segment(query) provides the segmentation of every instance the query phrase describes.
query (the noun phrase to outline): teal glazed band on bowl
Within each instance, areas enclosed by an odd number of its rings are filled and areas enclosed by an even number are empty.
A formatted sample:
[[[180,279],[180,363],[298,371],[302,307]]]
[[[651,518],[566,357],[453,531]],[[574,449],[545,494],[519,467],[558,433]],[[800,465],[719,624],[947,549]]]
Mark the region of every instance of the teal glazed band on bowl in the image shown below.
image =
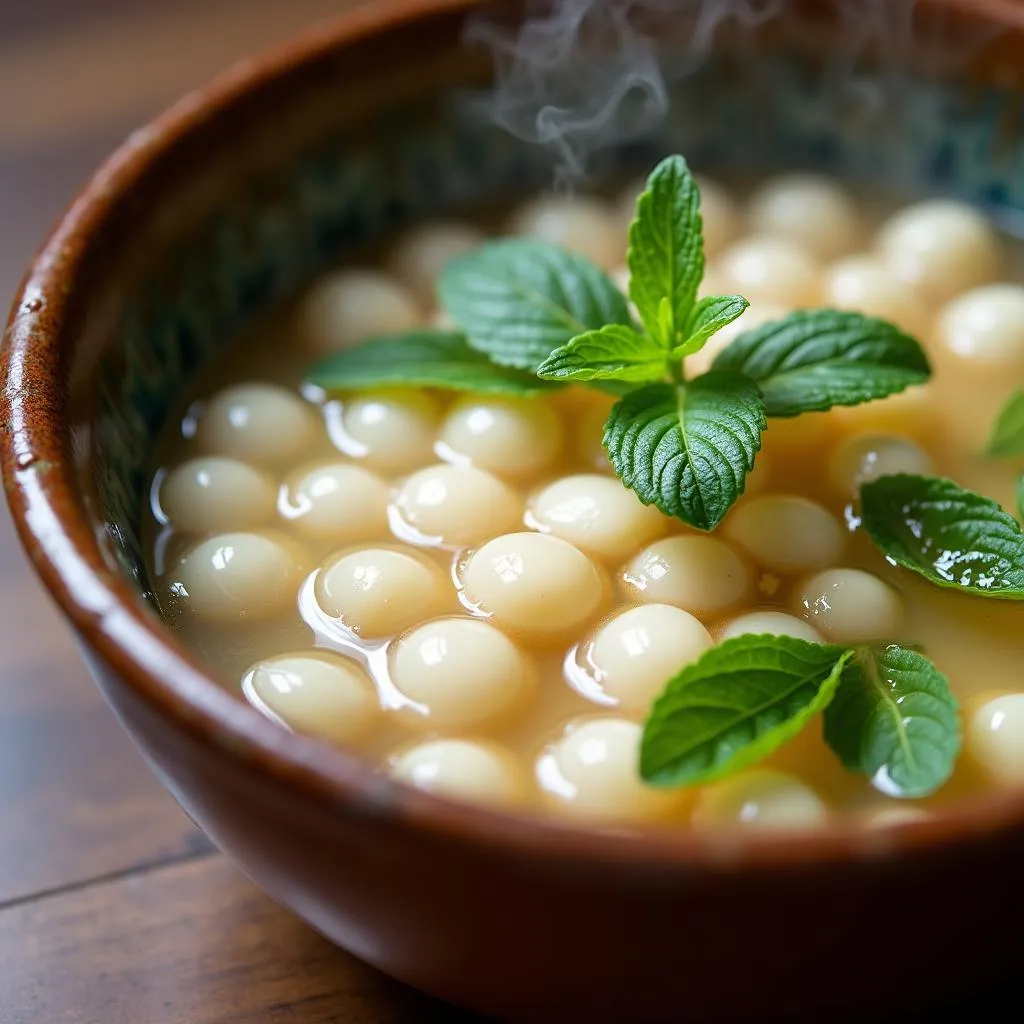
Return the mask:
[[[471,1009],[521,1020],[738,1020],[915,1009],[1020,973],[1017,932],[1024,907],[1024,795],[1010,790],[880,834],[843,821],[806,835],[593,832],[527,816],[466,806],[404,787],[356,756],[282,729],[219,684],[158,615],[147,581],[139,529],[153,446],[186,383],[247,323],[351,250],[421,216],[454,213],[551,183],[550,154],[465,115],[464,90],[488,83],[489,62],[461,43],[466,17],[485,9],[515,19],[519,7],[458,0],[388,0],[374,3],[228,72],[131,136],[85,186],[32,263],[11,312],[3,353],[3,470],[8,499],[29,556],[79,638],[83,656],[112,707],[162,781],[203,829],[259,886],[340,946],[407,984]],[[664,152],[682,151],[701,168],[814,167],[874,186],[958,195],[1013,223],[1024,206],[1024,8],[1015,2],[922,0],[898,53],[877,37],[851,51],[839,3],[792,0],[762,25],[719,33],[712,53],[674,85],[669,114],[655,133],[597,154],[592,173],[610,176],[648,166]],[[643,6],[669,62],[685,56],[693,4]],[[840,56],[850,78],[835,82]]]

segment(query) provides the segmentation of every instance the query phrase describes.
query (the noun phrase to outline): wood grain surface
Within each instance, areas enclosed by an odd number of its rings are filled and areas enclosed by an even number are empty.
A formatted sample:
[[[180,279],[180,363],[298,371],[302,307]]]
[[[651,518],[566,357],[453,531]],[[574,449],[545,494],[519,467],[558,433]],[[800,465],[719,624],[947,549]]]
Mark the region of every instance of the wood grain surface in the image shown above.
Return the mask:
[[[279,1024],[390,1024],[466,1018],[429,1001],[359,964],[267,899],[219,855],[209,854],[23,902],[0,913],[0,1019],[7,1024],[101,1024],[247,1024],[264,1021]]]

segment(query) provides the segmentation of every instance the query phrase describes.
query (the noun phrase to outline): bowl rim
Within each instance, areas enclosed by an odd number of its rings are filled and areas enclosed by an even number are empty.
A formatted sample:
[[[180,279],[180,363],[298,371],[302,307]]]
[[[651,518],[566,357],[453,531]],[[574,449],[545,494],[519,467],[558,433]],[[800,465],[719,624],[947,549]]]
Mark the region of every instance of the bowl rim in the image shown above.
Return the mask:
[[[284,730],[218,684],[140,597],[127,578],[108,564],[82,500],[83,489],[71,454],[71,420],[65,394],[66,354],[74,343],[73,305],[86,284],[90,240],[143,172],[166,157],[203,121],[230,116],[232,105],[257,85],[280,84],[307,62],[445,17],[460,18],[481,6],[478,0],[377,0],[307,29],[292,40],[237,64],[186,96],[131,136],[103,163],[75,197],[31,263],[14,298],[0,362],[3,392],[0,408],[0,445],[6,494],[18,533],[38,574],[78,636],[110,666],[128,689],[178,729],[246,763],[246,769],[330,810],[364,814],[443,839],[495,848],[507,854],[617,871],[659,869],[672,875],[762,873],[943,854],[1024,824],[1024,791],[991,792],[939,812],[927,820],[876,831],[850,817],[810,832],[748,834],[728,829],[718,834],[660,828],[600,828],[451,801],[392,780],[361,757]],[[999,0],[925,0],[924,5],[1018,25],[1024,34],[1024,10]]]

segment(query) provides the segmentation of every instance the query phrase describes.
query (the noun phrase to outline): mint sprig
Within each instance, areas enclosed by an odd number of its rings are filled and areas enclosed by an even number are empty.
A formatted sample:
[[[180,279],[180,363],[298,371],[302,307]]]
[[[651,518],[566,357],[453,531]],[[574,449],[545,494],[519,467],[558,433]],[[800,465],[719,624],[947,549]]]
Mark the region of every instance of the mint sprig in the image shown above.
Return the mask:
[[[1017,390],[1008,399],[1000,412],[988,445],[988,455],[996,457],[1013,457],[1024,456],[1024,390]]]
[[[948,479],[902,474],[882,477],[863,486],[860,493],[863,527],[888,559],[938,585],[981,596],[1014,600],[1024,600],[1024,534],[1016,520],[991,499],[964,489]]]
[[[832,700],[843,668],[853,652],[838,646],[817,644],[791,637],[768,635],[743,635],[713,647],[671,679],[654,704],[644,727],[640,756],[640,775],[653,786],[680,787],[715,780],[761,760],[794,736]]]
[[[630,295],[639,311],[646,333],[615,328],[585,334],[556,349],[538,368],[539,375],[552,380],[652,382],[646,387],[628,394],[613,408],[606,426],[605,443],[615,470],[641,500],[701,530],[714,529],[742,493],[759,447],[766,416],[787,416],[885,397],[928,378],[931,369],[919,344],[890,323],[853,313],[826,311],[795,313],[782,320],[739,335],[714,361],[715,377],[686,381],[682,360],[701,349],[715,333],[742,315],[748,304],[742,296],[718,296],[696,299],[704,264],[699,193],[684,159],[670,157],[655,169],[637,203],[637,213],[629,234]]]
[[[845,665],[836,695],[824,714],[825,740],[847,768],[867,776],[875,788],[892,797],[915,798],[931,795],[949,779],[961,746],[961,727],[956,703],[945,676],[921,653],[892,643],[881,649],[859,649]]]
[[[931,795],[950,778],[963,740],[958,710],[945,676],[920,652],[894,644],[878,649],[813,643],[792,637],[748,634],[729,640],[709,650],[671,679],[655,702],[643,730],[640,758],[640,775],[654,787],[682,787],[714,781],[762,760],[806,727],[813,717],[823,712],[825,740],[846,768],[867,776],[875,788],[891,797],[916,798]]]
[[[528,393],[523,377],[504,371],[508,368],[555,382],[578,382],[621,396],[606,424],[605,440],[614,469],[641,500],[701,530],[714,529],[743,491],[758,451],[766,416],[785,416],[880,398],[927,379],[930,369],[919,344],[891,324],[852,313],[825,311],[798,313],[738,336],[716,359],[713,374],[687,381],[683,361],[744,312],[748,301],[737,294],[696,299],[705,268],[699,190],[684,158],[671,155],[654,169],[638,202],[629,234],[630,295],[643,323],[634,324],[627,301],[604,272],[583,257],[534,240],[498,239],[447,265],[437,286],[441,306],[459,330],[444,340],[413,331],[404,350],[394,337],[375,353],[376,341],[332,357],[312,370],[312,378],[330,390],[382,383]],[[503,372],[491,372],[465,350],[471,349]],[[388,358],[403,368],[387,367]]]

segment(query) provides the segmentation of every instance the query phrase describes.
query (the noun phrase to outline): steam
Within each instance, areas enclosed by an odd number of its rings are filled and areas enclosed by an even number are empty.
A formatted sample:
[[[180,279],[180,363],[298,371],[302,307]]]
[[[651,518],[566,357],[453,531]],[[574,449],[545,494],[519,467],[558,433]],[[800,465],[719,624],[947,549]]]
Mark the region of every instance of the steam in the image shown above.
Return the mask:
[[[666,115],[669,103],[665,73],[659,63],[656,41],[639,27],[644,11],[688,10],[694,15],[686,63],[695,70],[711,47],[718,27],[731,19],[750,26],[771,17],[785,0],[555,0],[528,5],[526,18],[518,29],[480,17],[469,21],[465,36],[467,43],[484,45],[492,51],[497,81],[492,94],[483,101],[484,111],[495,124],[522,140],[551,147],[556,157],[556,182],[565,183],[584,177],[589,157],[599,149],[650,133]],[[603,55],[599,62],[593,59],[595,49]]]
[[[477,112],[518,139],[548,147],[554,157],[556,187],[569,185],[585,177],[590,160],[599,150],[652,134],[669,111],[669,85],[696,72],[709,54],[719,32],[728,25],[738,38],[784,12],[797,0],[532,0],[519,26],[480,16],[467,23],[466,42],[487,47],[493,55],[496,81],[492,91],[477,101]],[[876,116],[890,108],[898,93],[898,80],[908,48],[922,42],[944,57],[955,51],[963,61],[982,40],[942,39],[942,21],[931,21],[931,38],[922,39],[915,23],[915,0],[827,0],[830,11],[841,20],[841,47],[827,70],[822,87],[835,90],[847,115]],[[672,14],[673,60],[670,66],[659,60],[657,17]],[[858,73],[859,62],[870,52],[876,59],[872,75]]]
[[[551,147],[556,155],[556,177],[564,181],[583,177],[588,156],[597,148],[645,133],[657,125],[668,111],[667,91],[652,41],[633,29],[628,22],[632,0],[556,0],[545,13],[534,6],[518,31],[480,17],[468,23],[466,41],[488,46],[493,54],[496,82],[493,93],[481,102],[493,122],[521,140]],[[594,44],[609,56],[599,64],[585,56]]]

